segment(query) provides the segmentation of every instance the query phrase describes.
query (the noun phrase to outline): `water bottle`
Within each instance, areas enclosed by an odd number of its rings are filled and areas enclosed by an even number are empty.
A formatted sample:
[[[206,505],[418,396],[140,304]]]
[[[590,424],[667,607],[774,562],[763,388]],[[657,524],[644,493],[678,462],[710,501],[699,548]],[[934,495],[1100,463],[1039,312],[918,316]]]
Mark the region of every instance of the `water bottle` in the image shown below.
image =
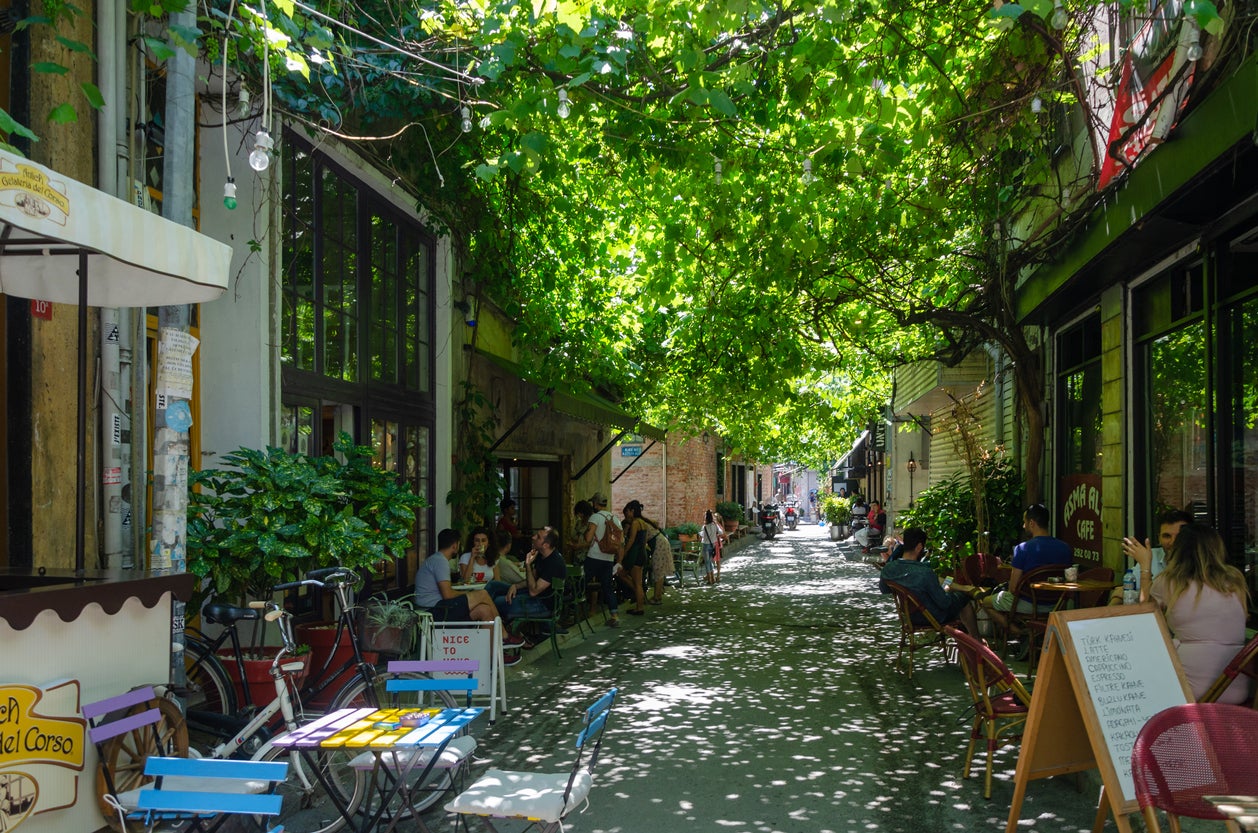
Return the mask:
[[[1136,604],[1138,601],[1138,593],[1136,587],[1136,578],[1134,570],[1129,568],[1124,574],[1123,587],[1123,602],[1125,605]]]

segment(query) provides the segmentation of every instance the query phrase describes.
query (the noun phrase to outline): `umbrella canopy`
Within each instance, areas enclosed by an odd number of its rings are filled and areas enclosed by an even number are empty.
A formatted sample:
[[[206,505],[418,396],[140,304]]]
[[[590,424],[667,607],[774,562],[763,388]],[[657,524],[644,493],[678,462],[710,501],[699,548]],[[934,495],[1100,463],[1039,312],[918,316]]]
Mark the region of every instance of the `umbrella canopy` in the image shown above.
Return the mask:
[[[78,254],[87,252],[88,265],[87,304],[98,307],[136,307],[197,303],[217,299],[227,288],[232,247],[6,151],[0,153],[0,293],[68,304],[79,303]]]
[[[83,487],[86,481],[86,307],[142,307],[200,303],[218,298],[228,286],[231,247],[16,155],[0,150],[0,294],[79,305],[76,500],[76,573],[82,577],[85,568]]]

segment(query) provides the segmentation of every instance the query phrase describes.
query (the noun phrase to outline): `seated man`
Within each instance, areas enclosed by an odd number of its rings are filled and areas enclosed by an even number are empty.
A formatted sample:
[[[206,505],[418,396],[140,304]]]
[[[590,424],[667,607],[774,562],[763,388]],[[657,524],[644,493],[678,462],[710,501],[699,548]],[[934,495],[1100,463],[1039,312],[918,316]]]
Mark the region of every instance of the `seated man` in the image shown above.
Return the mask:
[[[1011,561],[1011,571],[1007,589],[987,598],[983,602],[992,619],[1004,627],[1008,625],[1007,613],[1014,609],[1015,602],[1019,613],[1031,613],[1031,605],[1029,594],[1019,592],[1018,588],[1023,574],[1033,569],[1044,566],[1060,565],[1064,568],[1073,562],[1073,551],[1068,543],[1049,535],[1049,511],[1043,504],[1034,504],[1025,509],[1023,527],[1032,537],[1016,546]],[[1051,611],[1052,605],[1041,605],[1041,612]]]
[[[493,602],[484,590],[475,590],[464,594],[452,589],[450,561],[459,547],[460,537],[458,531],[451,529],[442,529],[438,535],[437,542],[438,550],[427,557],[416,573],[415,588],[415,603],[417,607],[430,611],[436,621],[492,621],[498,614]]]
[[[553,585],[556,580],[564,580],[567,575],[567,566],[558,550],[559,533],[551,527],[543,527],[532,536],[533,547],[524,559],[525,580],[509,585],[504,592],[495,597],[494,602],[499,614],[505,622],[523,616],[538,618],[549,616],[558,600],[555,596]]]
[[[888,562],[882,569],[879,584],[883,593],[891,592],[884,582],[891,581],[901,585],[913,594],[939,623],[943,624],[959,619],[967,632],[977,637],[978,632],[976,616],[967,594],[958,590],[944,590],[935,572],[920,560],[924,553],[927,536],[923,528],[911,527],[904,531],[902,557]]]

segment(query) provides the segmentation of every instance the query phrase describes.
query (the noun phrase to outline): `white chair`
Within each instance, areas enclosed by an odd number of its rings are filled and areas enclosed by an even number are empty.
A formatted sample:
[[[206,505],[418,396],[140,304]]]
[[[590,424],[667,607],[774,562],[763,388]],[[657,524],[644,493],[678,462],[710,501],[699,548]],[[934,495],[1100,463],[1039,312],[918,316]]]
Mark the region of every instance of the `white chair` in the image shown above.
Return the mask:
[[[570,771],[558,773],[539,773],[491,769],[445,806],[446,811],[458,814],[464,830],[469,830],[467,816],[483,817],[490,829],[497,830],[493,820],[527,821],[524,831],[536,826],[540,833],[562,831],[562,821],[574,810],[587,803],[604,730],[618,690],[613,688],[587,709],[576,741],[577,753],[576,760]]]

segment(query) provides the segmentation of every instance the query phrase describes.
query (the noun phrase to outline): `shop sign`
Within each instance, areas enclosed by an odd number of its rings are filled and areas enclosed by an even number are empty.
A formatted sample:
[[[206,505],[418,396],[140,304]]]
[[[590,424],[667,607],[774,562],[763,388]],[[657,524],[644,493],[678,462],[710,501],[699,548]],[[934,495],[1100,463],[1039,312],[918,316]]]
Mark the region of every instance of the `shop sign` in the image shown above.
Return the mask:
[[[641,446],[621,446],[621,457],[636,457],[640,456],[643,450]]]
[[[1101,504],[1101,476],[1094,474],[1080,474],[1061,478],[1059,482],[1059,504],[1062,508],[1059,537],[1071,546],[1076,560],[1100,563],[1102,534],[1100,514]]]
[[[77,713],[79,705],[79,685],[77,681],[67,681],[45,689],[19,684],[0,685],[0,829],[10,831],[31,815],[72,806],[76,800],[77,777],[66,771],[81,771],[84,766],[86,723]]]

